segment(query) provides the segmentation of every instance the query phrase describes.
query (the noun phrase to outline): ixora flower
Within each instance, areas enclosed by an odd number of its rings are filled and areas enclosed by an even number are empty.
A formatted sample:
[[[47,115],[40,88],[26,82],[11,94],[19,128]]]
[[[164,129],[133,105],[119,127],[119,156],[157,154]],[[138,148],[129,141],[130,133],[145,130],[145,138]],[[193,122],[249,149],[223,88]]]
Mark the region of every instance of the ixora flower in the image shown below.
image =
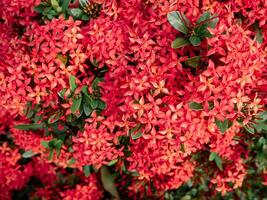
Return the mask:
[[[266,72],[267,44],[266,1],[262,0],[255,1],[171,0],[129,0],[125,1],[111,0],[51,0],[47,1],[33,0],[1,0],[0,5],[0,171],[0,199],[36,198],[41,199],[120,199],[182,199],[187,198],[202,199],[211,194],[216,198],[225,198],[264,199],[257,191],[265,191],[260,183],[266,184],[266,133]]]

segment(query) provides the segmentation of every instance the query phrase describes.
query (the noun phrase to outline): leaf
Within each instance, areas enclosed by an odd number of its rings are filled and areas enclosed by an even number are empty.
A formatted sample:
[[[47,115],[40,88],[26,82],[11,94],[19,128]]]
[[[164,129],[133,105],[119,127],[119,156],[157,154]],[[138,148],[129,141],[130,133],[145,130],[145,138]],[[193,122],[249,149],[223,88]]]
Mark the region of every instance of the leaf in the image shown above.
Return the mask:
[[[195,68],[197,68],[200,64],[201,58],[203,57],[199,56],[196,56],[189,58],[184,62],[189,66]]]
[[[68,163],[68,165],[73,165],[76,161],[76,159],[72,158],[71,158]]]
[[[92,108],[91,110],[90,106],[85,103],[83,103],[83,110],[86,116],[89,116],[92,112]]]
[[[199,24],[204,21],[210,19],[210,13],[211,12],[207,11],[203,13],[199,18],[196,23],[197,24]]]
[[[72,75],[71,74],[69,78],[69,82],[71,90],[71,91],[75,91],[76,87],[77,89],[76,81],[76,77]]]
[[[140,131],[139,130],[137,134],[131,134],[131,138],[134,140],[138,139],[138,138],[142,137],[142,132]]]
[[[57,54],[56,58],[59,59],[65,66],[67,64],[68,60],[67,56],[63,56],[62,54]]]
[[[67,89],[66,88],[62,89],[62,90],[58,92],[59,97],[61,97],[64,101],[64,95]]]
[[[188,32],[188,28],[186,24],[185,25],[184,21],[189,21],[184,15],[180,15],[182,14],[178,11],[174,11],[169,13],[168,13],[167,17],[170,24],[177,30],[185,34],[189,33]]]
[[[91,18],[87,15],[85,13],[83,16],[82,14],[81,20],[86,21],[87,21]]]
[[[59,157],[61,148],[63,143],[63,141],[59,139],[56,139],[54,143],[54,145],[57,155],[57,157]]]
[[[49,148],[49,142],[47,141],[41,141],[41,145],[45,148]]]
[[[96,99],[92,99],[92,102],[91,100],[90,104],[93,109],[96,109],[98,105],[98,101]]]
[[[88,90],[88,86],[82,86],[81,91],[82,91],[84,95],[89,96]]]
[[[90,165],[87,165],[83,166],[83,171],[85,176],[88,177],[89,177],[90,173],[91,175],[91,170]]]
[[[223,171],[222,160],[220,156],[216,154],[215,161],[216,164],[218,168],[222,171]]]
[[[203,108],[203,106],[199,103],[195,102],[191,102],[189,105],[189,107],[193,110],[202,110]]]
[[[62,112],[61,111],[57,111],[57,112],[50,116],[48,120],[48,124],[50,124],[54,123],[58,121],[62,115]]]
[[[22,130],[36,130],[44,128],[43,125],[45,124],[41,123],[40,124],[38,123],[35,123],[31,124],[22,124],[13,126],[17,129]]]
[[[249,125],[246,125],[244,126],[245,130],[252,134],[256,133],[255,132],[254,127],[248,124]]]
[[[97,79],[96,77],[92,83],[92,86],[93,90],[98,90],[99,89],[98,84],[101,80],[97,77]]]
[[[104,101],[100,100],[97,101],[98,105],[98,108],[102,110],[104,110],[106,107],[106,103]]]
[[[171,47],[176,49],[179,48],[186,46],[191,43],[186,39],[181,37],[176,38],[173,42],[172,41]]]
[[[71,107],[71,112],[74,114],[79,110],[82,100],[81,96],[77,96],[76,98],[73,98],[73,101]]]
[[[118,159],[113,159],[115,160],[112,160],[106,165],[110,166],[115,165],[113,164],[117,163]]]
[[[25,151],[22,155],[23,158],[30,158],[36,155],[36,153],[35,153],[31,150],[27,150],[29,151]]]
[[[210,156],[209,157],[209,161],[213,161],[217,155],[215,152],[211,152]]]
[[[226,130],[227,130],[229,126],[229,122],[228,119],[226,119],[223,121],[217,120],[216,118],[215,123],[221,132],[223,134],[224,134]]]
[[[201,38],[197,36],[191,36],[189,39],[190,43],[194,46],[199,46],[201,42]]]
[[[214,16],[211,16],[213,17],[211,18],[216,17],[210,21],[209,20],[208,26],[212,28],[215,28],[219,20],[219,18]]]
[[[57,10],[59,8],[59,4],[57,0],[51,0],[51,4],[54,9]]]
[[[63,12],[65,13],[67,10],[69,6],[71,0],[63,0],[62,7]]]
[[[72,16],[76,18],[80,18],[82,14],[83,13],[81,9],[77,8],[74,8],[70,9],[70,12]]]
[[[110,173],[107,167],[106,166],[102,166],[100,170],[101,176],[101,181],[103,186],[106,191],[110,193],[110,195],[116,199],[117,200],[119,200],[120,199],[118,191],[116,187],[115,182],[113,177]]]

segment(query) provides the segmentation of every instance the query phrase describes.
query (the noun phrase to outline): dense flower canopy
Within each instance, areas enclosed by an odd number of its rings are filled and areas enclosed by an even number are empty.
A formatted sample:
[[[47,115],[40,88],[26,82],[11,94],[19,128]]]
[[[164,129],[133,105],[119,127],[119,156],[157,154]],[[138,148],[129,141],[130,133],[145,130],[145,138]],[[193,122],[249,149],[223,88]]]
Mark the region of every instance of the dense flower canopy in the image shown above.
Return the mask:
[[[267,2],[263,0],[250,1],[182,0],[124,0],[90,1],[90,14],[94,13],[89,20],[67,15],[59,9],[51,11],[62,1],[18,0],[1,0],[0,5],[0,116],[0,172],[0,199],[14,199],[14,193],[28,187],[37,178],[38,182],[27,197],[45,199],[104,199],[104,190],[114,197],[139,199],[147,197],[162,198],[168,191],[177,189],[189,181],[197,184],[206,178],[209,190],[219,192],[224,195],[241,187],[249,172],[253,142],[251,134],[267,144],[266,125],[258,131],[253,125],[265,111],[267,84],[266,76],[267,50]],[[189,45],[179,48],[172,48],[172,42],[177,36],[182,38],[182,33],[173,28],[168,21],[167,14],[173,11],[180,11],[191,23],[196,24],[200,16],[207,11],[218,18],[218,23],[214,28],[208,27],[211,37],[202,40],[199,46]],[[266,161],[259,171],[262,183],[266,185],[266,176],[267,166]],[[109,182],[104,177],[107,165],[115,180]],[[77,10],[82,1],[68,1],[70,9]],[[196,67],[189,66],[189,58],[200,58]],[[44,12],[37,12],[40,5],[47,5]],[[44,15],[49,9],[52,14]]]

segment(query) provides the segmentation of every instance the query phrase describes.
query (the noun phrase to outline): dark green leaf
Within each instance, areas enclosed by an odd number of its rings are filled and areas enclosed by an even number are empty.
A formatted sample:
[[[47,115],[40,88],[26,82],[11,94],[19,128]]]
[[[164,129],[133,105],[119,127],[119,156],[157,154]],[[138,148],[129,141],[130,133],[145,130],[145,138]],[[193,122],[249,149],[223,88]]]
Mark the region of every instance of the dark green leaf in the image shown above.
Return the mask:
[[[92,99],[91,103],[90,104],[93,109],[96,109],[98,105],[98,101],[96,99]]]
[[[84,95],[89,96],[88,90],[88,86],[82,86],[81,91],[82,91]]]
[[[199,18],[196,23],[196,24],[200,24],[200,23],[205,21],[206,20],[210,19],[210,13],[211,12],[207,11],[203,13]]]
[[[184,62],[189,66],[195,68],[197,68],[200,64],[201,58],[203,57],[199,56],[196,56],[189,58]]]
[[[83,171],[85,176],[88,177],[89,177],[89,176],[91,173],[91,169],[90,165],[87,165],[83,166]]]
[[[67,10],[69,6],[71,0],[63,0],[62,7],[63,12],[65,13]]]
[[[179,37],[177,38],[172,42],[171,47],[177,49],[175,48],[180,48],[185,46],[191,43],[187,40],[187,39]]]
[[[226,130],[227,130],[229,126],[229,122],[228,119],[226,119],[223,121],[217,120],[216,118],[215,122],[217,126],[221,132],[223,134],[224,134]]]
[[[97,77],[98,78],[94,79],[93,83],[92,81],[92,86],[93,90],[98,90],[98,84],[101,80]]]
[[[91,18],[87,15],[85,13],[83,16],[82,14],[81,20],[86,21],[87,21]]]
[[[174,28],[183,33],[186,34],[188,33],[188,28],[186,24],[185,23],[186,21],[190,21],[187,18],[178,11],[174,11],[169,13],[168,13],[167,17],[169,22]]]
[[[36,153],[35,153],[31,150],[27,150],[29,151],[25,151],[22,155],[23,158],[30,158],[36,155]]]
[[[69,78],[69,82],[71,90],[71,91],[75,91],[76,87],[77,89],[76,81],[76,77],[72,75],[71,74]]]
[[[92,108],[91,110],[90,106],[85,103],[83,103],[83,110],[86,116],[89,116],[92,112]]]
[[[104,110],[106,107],[106,103],[101,100],[96,101],[98,102],[98,108],[102,110]]]
[[[211,152],[209,157],[209,161],[213,161],[217,155],[215,152]]]
[[[201,42],[201,38],[197,36],[191,36],[189,39],[190,43],[194,46],[199,46]]]
[[[101,181],[103,186],[106,191],[110,193],[111,196],[117,200],[119,200],[120,199],[118,191],[116,186],[114,180],[113,176],[111,175],[107,167],[106,166],[102,166],[100,170],[101,176]]]
[[[79,109],[82,101],[82,97],[80,96],[78,96],[74,98],[73,97],[73,101],[71,107],[71,111],[74,115]]]
[[[49,152],[49,156],[48,159],[49,161],[53,159],[54,154],[54,150],[51,148]]]
[[[110,166],[115,165],[113,164],[117,163],[118,159],[113,159],[115,160],[112,160],[106,165]]]
[[[218,154],[215,158],[215,162],[218,168],[222,171],[223,171],[222,160],[220,156]]]
[[[38,130],[44,128],[43,125],[44,125],[43,123],[37,124],[39,123],[35,123],[31,124],[22,124],[13,126],[17,129],[22,130]]]
[[[255,132],[254,127],[251,125],[249,124],[244,126],[245,130],[252,134],[256,133]]]
[[[203,108],[203,106],[199,103],[195,102],[191,102],[189,105],[189,107],[193,110],[202,110]]]

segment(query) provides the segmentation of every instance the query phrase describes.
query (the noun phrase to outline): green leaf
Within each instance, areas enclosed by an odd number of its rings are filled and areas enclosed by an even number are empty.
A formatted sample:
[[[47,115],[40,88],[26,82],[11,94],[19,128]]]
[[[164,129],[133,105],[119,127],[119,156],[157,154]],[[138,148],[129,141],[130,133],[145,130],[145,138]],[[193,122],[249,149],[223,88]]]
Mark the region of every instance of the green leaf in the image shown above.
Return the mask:
[[[50,148],[49,143],[48,141],[41,141],[41,145],[45,148]]]
[[[189,58],[184,62],[189,66],[195,68],[197,68],[200,64],[201,58],[203,57],[199,56],[196,56]]]
[[[56,10],[59,8],[59,4],[57,0],[50,0],[51,2],[52,7]]]
[[[91,173],[91,169],[90,165],[87,165],[83,166],[83,171],[85,176],[88,177],[89,177],[89,176]]]
[[[211,12],[207,11],[203,13],[199,18],[196,23],[196,24],[200,24],[200,23],[205,21],[206,20],[210,19],[210,13]]]
[[[92,86],[93,90],[98,90],[99,89],[98,84],[101,80],[99,80],[101,79],[97,77],[97,79],[96,77],[92,83]]]
[[[201,43],[201,38],[197,36],[191,36],[189,39],[190,43],[194,46],[199,46]]]
[[[251,125],[249,124],[244,126],[245,130],[252,134],[256,133],[255,132],[254,127]]]
[[[49,161],[53,159],[54,154],[54,150],[51,148],[49,152],[49,156],[48,159]]]
[[[211,152],[209,157],[209,161],[213,161],[217,155],[215,152]]]
[[[229,122],[228,119],[226,119],[223,121],[217,120],[216,118],[215,123],[221,132],[223,134],[224,134],[226,130],[227,130],[229,126]]]
[[[61,111],[57,111],[57,112],[50,116],[48,120],[48,124],[54,123],[58,121],[62,115],[62,112]]]
[[[115,183],[113,176],[111,175],[107,167],[106,166],[102,166],[100,170],[101,176],[101,181],[103,186],[106,191],[110,193],[111,196],[117,200],[119,200],[120,199],[118,191],[116,186]]]
[[[176,49],[179,48],[186,46],[191,43],[186,39],[181,37],[176,38],[173,42],[172,41],[171,47]]]
[[[63,56],[62,54],[57,54],[56,58],[59,59],[65,66],[67,64],[68,60],[67,56]]]
[[[142,137],[142,131],[138,131],[138,133],[137,134],[133,134],[132,132],[131,137],[134,141],[135,140],[141,137]]]
[[[71,10],[70,8],[71,15],[76,18],[80,18],[82,14],[83,13],[81,9],[77,8],[72,8]]]
[[[177,30],[185,34],[189,33],[188,32],[188,28],[186,24],[185,23],[185,22],[189,22],[189,20],[185,17],[187,16],[183,15],[178,11],[175,11],[168,13],[167,17],[170,24]]]
[[[23,158],[30,158],[36,155],[36,153],[35,153],[31,150],[27,150],[29,151],[25,151],[22,155]]]
[[[222,160],[220,156],[218,155],[216,155],[215,160],[215,162],[218,168],[222,171],[223,171]]]
[[[98,105],[98,101],[96,99],[92,99],[92,102],[91,100],[90,104],[93,109],[96,109]]]
[[[72,158],[71,158],[68,163],[68,165],[73,165],[76,161],[76,159]]]
[[[208,26],[212,28],[215,28],[219,20],[219,18],[217,17],[213,19],[208,22]],[[211,16],[214,17],[216,16]]]
[[[110,166],[115,165],[113,164],[117,163],[118,159],[113,159],[115,160],[112,160],[106,165]]]
[[[100,100],[97,101],[98,105],[98,108],[102,110],[104,110],[106,107],[106,103],[104,101]]]
[[[89,116],[92,112],[92,108],[91,110],[90,106],[85,103],[83,103],[83,110],[86,116]]]
[[[60,154],[60,152],[63,142],[62,140],[56,139],[54,143],[55,149],[58,157]]]
[[[71,90],[71,91],[75,91],[76,87],[77,89],[76,81],[76,77],[72,75],[71,74],[69,78],[69,82]]]
[[[63,12],[65,13],[67,10],[69,6],[71,0],[63,0],[62,7]]]
[[[189,107],[193,110],[202,110],[203,108],[203,106],[199,103],[195,102],[191,102],[189,105]]]
[[[79,109],[82,101],[82,97],[80,96],[75,97],[77,98],[73,98],[73,101],[71,107],[71,111],[74,115]]]
[[[66,88],[62,89],[62,90],[58,92],[59,97],[61,97],[64,101],[64,95],[67,89]]]
[[[88,86],[82,86],[81,91],[82,91],[84,95],[89,96],[88,90]]]
[[[91,18],[87,15],[85,13],[83,16],[82,14],[81,20],[86,21],[87,21]]]
[[[44,128],[44,124],[42,123],[38,124],[40,123],[35,123],[31,124],[22,124],[13,126],[17,129],[22,130],[38,130]]]

